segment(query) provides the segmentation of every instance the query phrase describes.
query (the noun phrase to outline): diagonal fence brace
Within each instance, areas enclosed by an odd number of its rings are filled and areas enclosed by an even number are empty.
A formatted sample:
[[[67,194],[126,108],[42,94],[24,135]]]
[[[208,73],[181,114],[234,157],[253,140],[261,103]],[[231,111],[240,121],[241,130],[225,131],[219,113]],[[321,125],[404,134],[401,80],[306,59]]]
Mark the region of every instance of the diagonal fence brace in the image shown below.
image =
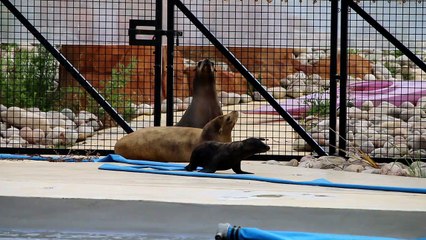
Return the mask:
[[[269,103],[289,124],[308,144],[312,147],[314,151],[320,155],[328,155],[324,149],[308,134],[286,110],[282,108],[280,104],[264,89],[258,81],[238,59],[210,32],[202,22],[200,22],[196,16],[179,0],[173,0],[176,7],[180,9],[183,14],[200,30],[204,35],[227,59],[247,80]]]
[[[58,62],[64,66],[64,67],[79,83],[100,105],[117,123],[120,126],[128,133],[134,132],[133,130],[129,125],[117,112],[99,93],[79,72],[49,41],[38,31],[12,3],[8,0],[0,0],[16,18],[26,27],[28,31],[32,33],[35,38],[47,49]]]

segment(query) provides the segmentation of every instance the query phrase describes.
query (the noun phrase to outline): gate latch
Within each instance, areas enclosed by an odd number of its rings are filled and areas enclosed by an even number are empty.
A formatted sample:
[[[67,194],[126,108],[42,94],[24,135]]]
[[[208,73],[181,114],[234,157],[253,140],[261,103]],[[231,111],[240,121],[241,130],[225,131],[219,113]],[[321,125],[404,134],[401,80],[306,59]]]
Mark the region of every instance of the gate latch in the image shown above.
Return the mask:
[[[167,35],[168,36],[176,36],[176,44],[179,45],[179,36],[181,36],[184,34],[180,31],[155,30],[156,22],[155,20],[139,20],[131,19],[129,22],[129,27],[128,31],[129,39],[129,44],[132,45],[155,46],[158,39],[161,39],[161,36]]]

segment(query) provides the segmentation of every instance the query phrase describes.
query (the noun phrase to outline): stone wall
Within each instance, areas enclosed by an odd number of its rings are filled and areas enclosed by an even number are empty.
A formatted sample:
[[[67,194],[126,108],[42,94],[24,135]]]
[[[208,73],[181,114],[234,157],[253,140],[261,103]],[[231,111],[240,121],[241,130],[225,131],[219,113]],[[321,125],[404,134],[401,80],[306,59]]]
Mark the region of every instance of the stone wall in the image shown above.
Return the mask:
[[[105,82],[110,81],[112,77],[112,69],[117,68],[119,64],[128,65],[133,57],[138,60],[134,71],[125,87],[122,91],[135,103],[152,103],[154,99],[154,51],[153,47],[137,46],[110,46],[88,45],[83,46],[63,45],[61,51],[68,59],[84,76],[95,88],[102,89]],[[256,78],[261,79],[261,83],[267,87],[275,87],[280,86],[280,80],[301,70],[308,74],[319,74],[324,80],[329,78],[329,59],[324,58],[310,65],[302,64],[295,56],[301,53],[301,49],[279,48],[251,48],[231,47],[231,51],[253,74]],[[192,84],[196,62],[205,58],[214,59],[216,63],[217,91],[234,92],[240,94],[247,93],[248,85],[246,80],[214,47],[204,46],[186,46],[176,47],[175,58],[175,97],[184,98],[192,95]],[[357,55],[349,55],[348,74],[361,78],[373,70],[370,62]],[[77,82],[61,66],[60,75],[60,87],[78,86]],[[163,84],[162,93],[164,98],[167,85],[166,79],[165,58],[163,64]]]

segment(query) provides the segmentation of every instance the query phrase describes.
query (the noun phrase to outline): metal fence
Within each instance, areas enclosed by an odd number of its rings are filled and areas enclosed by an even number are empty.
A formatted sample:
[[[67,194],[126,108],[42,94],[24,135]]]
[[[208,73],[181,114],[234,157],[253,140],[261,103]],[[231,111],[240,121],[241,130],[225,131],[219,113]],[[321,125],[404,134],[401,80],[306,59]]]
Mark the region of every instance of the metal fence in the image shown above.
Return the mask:
[[[172,125],[179,120],[190,101],[194,68],[198,61],[208,58],[215,62],[218,95],[225,113],[236,109],[241,114],[233,132],[233,140],[240,140],[251,136],[267,138],[271,149],[267,154],[255,158],[281,159],[305,155],[314,150],[320,154],[361,150],[373,157],[388,159],[426,156],[426,139],[422,136],[426,128],[426,85],[425,81],[426,34],[423,27],[426,22],[425,5],[424,1],[301,1],[297,0],[279,1],[198,1],[180,0],[160,1],[112,0],[107,2],[87,1],[12,1],[10,5],[23,14],[24,21],[18,21],[6,0],[2,0],[0,23],[1,63],[0,88],[1,126],[0,151],[11,152],[106,153],[110,151],[119,137],[138,128],[159,125]],[[25,19],[35,27],[32,32],[28,31]]]

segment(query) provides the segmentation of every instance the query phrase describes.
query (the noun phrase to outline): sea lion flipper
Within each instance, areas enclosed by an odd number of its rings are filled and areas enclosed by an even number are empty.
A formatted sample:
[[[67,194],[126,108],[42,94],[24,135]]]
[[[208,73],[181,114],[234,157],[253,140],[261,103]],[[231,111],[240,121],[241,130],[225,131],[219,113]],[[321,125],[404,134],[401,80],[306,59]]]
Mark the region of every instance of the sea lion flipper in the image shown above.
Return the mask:
[[[215,173],[215,170],[207,168],[204,168],[202,169],[198,172],[209,173]]]
[[[197,167],[190,164],[188,164],[185,168],[186,171],[194,171],[196,168]]]

